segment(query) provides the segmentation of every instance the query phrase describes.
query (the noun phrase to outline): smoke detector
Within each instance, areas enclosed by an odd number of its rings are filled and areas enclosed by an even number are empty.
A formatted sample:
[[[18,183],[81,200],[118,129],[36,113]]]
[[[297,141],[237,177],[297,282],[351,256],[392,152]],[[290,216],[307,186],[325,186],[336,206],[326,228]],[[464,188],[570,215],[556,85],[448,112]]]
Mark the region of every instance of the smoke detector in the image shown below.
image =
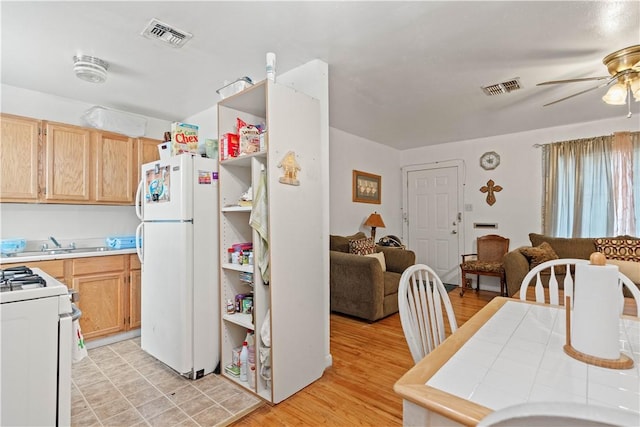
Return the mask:
[[[107,71],[109,64],[105,61],[96,57],[85,55],[74,56],[74,71],[76,76],[81,79],[93,83],[104,83],[107,78]]]
[[[180,48],[189,40],[194,36],[190,33],[176,28],[170,25],[153,18],[140,34],[148,38],[158,40],[174,48]]]

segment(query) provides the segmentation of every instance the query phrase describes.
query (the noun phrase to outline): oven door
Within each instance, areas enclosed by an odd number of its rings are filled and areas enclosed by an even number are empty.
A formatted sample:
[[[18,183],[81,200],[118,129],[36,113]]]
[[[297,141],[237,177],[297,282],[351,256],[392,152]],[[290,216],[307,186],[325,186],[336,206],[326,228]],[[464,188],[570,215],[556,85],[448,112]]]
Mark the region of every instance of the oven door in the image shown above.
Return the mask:
[[[50,297],[6,303],[1,304],[1,369],[0,373],[1,397],[0,426],[50,426],[56,424],[58,408],[58,363],[59,301],[57,297]]]

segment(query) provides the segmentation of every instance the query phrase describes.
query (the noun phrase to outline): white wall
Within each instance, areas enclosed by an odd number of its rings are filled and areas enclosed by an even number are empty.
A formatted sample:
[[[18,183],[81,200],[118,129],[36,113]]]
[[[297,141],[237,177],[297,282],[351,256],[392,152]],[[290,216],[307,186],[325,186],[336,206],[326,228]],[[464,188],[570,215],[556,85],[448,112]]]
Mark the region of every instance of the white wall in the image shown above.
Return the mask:
[[[330,128],[330,234],[339,235],[349,235],[361,230],[368,236],[371,230],[363,224],[370,214],[376,211],[382,216],[386,228],[376,228],[376,240],[385,235],[392,234],[398,236],[402,236],[402,204],[400,151],[372,141],[352,135],[334,128]],[[352,201],[352,170],[357,170],[381,176],[382,187],[381,198],[381,204],[360,203]]]
[[[511,239],[510,247],[514,248],[525,245],[530,245],[528,234],[532,232],[541,233],[541,203],[542,197],[541,148],[535,148],[533,144],[542,144],[566,140],[610,134],[617,131],[636,131],[640,129],[640,121],[635,117],[631,119],[622,116],[617,118],[492,137],[455,142],[403,151],[400,156],[402,166],[457,159],[461,159],[465,163],[466,174],[464,190],[464,205],[472,205],[472,211],[463,211],[464,253],[474,252],[475,248],[475,239],[479,236],[495,232]],[[484,171],[479,164],[479,157],[486,151],[496,151],[501,157],[500,166],[492,171]],[[497,202],[491,207],[485,201],[486,195],[478,191],[491,178],[504,189],[496,195]],[[473,229],[473,222],[498,222],[498,230]]]

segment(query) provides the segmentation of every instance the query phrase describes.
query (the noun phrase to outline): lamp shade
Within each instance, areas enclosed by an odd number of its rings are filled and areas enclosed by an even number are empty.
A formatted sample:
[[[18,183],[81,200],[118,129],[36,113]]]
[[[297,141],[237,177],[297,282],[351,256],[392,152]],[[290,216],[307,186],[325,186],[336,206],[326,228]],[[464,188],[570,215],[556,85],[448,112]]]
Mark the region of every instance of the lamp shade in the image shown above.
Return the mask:
[[[365,226],[374,227],[385,227],[385,225],[381,216],[381,215],[376,212],[373,212],[367,219],[364,224]]]
[[[612,105],[624,105],[626,101],[627,91],[627,86],[621,83],[617,83],[610,87],[606,94],[602,98],[605,103]]]

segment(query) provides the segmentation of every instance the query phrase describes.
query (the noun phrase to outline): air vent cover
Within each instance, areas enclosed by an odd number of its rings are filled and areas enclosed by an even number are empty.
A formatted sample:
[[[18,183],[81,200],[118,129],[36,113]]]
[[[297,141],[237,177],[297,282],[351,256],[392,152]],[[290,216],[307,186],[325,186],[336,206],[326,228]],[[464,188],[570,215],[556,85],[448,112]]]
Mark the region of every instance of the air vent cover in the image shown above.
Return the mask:
[[[173,27],[154,18],[149,23],[145,29],[140,33],[147,38],[160,40],[172,47],[178,48],[183,46],[186,42],[192,38],[192,34]]]
[[[504,82],[485,86],[483,86],[482,89],[486,95],[490,96],[502,94],[511,92],[522,88],[519,81],[518,77]]]

